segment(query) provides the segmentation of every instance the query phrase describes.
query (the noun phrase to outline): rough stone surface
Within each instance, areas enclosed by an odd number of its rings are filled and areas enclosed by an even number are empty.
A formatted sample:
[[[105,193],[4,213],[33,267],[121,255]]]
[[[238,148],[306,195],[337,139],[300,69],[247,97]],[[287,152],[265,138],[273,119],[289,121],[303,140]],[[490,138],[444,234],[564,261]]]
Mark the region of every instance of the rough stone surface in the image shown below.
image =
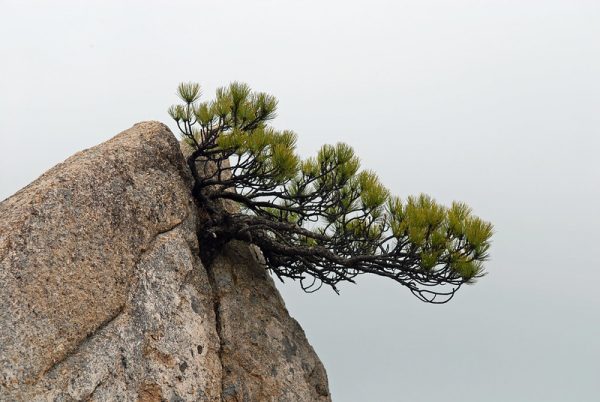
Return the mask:
[[[0,401],[81,401],[330,401],[325,371],[298,324],[287,314],[283,301],[262,265],[258,251],[244,243],[231,243],[210,268],[199,261],[197,236],[198,210],[190,195],[190,178],[177,141],[167,127],[157,122],[140,123],[103,144],[73,156],[0,204]]]
[[[216,259],[209,270],[218,298],[217,314],[221,345],[221,361],[223,369],[223,401],[330,401],[325,369],[309,344],[301,327],[287,312],[280,294],[276,291],[273,281],[261,264],[262,256],[256,248],[240,242],[231,242]]]

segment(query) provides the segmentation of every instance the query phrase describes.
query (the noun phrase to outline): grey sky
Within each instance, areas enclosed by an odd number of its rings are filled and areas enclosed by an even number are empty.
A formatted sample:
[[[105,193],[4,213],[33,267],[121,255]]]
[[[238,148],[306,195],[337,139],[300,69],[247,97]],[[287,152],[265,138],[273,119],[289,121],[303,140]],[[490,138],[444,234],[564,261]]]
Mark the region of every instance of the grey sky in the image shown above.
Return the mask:
[[[179,81],[198,80],[209,98],[217,87],[236,79],[278,96],[280,104],[276,127],[294,129],[299,135],[299,151],[307,157],[325,142],[345,141],[355,147],[366,168],[375,169],[391,190],[401,196],[424,192],[447,204],[454,199],[468,201],[478,215],[495,223],[496,231],[487,277],[465,289],[447,306],[422,305],[405,290],[387,281],[366,277],[337,296],[326,290],[305,296],[293,282],[280,287],[292,314],[299,320],[327,368],[334,401],[387,401],[536,402],[597,401],[600,394],[600,303],[599,284],[600,198],[600,3],[595,1],[292,1],[167,1],[37,2],[0,0],[0,199],[5,198],[72,153],[105,140],[141,120],[156,119],[170,124],[165,109],[176,100],[174,90]]]

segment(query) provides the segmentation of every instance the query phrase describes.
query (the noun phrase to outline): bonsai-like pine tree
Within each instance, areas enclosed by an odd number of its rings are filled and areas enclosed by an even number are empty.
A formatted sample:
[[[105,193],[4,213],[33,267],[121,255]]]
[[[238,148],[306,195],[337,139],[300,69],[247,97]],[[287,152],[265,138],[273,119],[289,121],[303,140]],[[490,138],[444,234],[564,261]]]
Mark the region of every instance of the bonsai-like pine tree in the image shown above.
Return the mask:
[[[258,246],[264,255],[267,267],[280,278],[299,280],[303,289],[310,293],[325,284],[337,291],[339,282],[353,282],[360,274],[372,274],[389,278],[406,287],[422,301],[434,303],[446,303],[463,284],[472,282],[483,275],[483,263],[488,257],[492,225],[473,215],[467,205],[455,202],[449,207],[440,206],[428,195],[410,196],[403,200],[393,195],[383,186],[374,172],[360,169],[360,164],[351,147],[343,143],[323,146],[315,157],[301,159],[295,152],[296,134],[291,131],[277,131],[268,124],[276,115],[277,101],[272,95],[252,91],[247,84],[235,82],[226,87],[218,89],[214,101],[200,102],[200,85],[193,83],[183,83],[177,88],[182,104],[172,106],[169,110],[190,150],[187,162],[194,179],[192,194],[207,216],[199,234],[203,247],[203,260],[209,264],[214,253],[231,240],[242,240]]]

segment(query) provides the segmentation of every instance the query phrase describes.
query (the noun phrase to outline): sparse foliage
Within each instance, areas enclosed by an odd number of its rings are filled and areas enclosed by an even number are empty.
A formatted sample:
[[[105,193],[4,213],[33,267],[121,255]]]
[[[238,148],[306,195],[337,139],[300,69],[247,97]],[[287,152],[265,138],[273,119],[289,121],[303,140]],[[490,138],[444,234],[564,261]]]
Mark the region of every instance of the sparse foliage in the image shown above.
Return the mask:
[[[187,161],[194,178],[193,194],[208,216],[200,234],[206,251],[203,257],[210,260],[210,253],[233,239],[248,241],[261,249],[269,269],[279,277],[299,280],[305,291],[313,291],[325,284],[336,290],[339,282],[353,282],[358,275],[368,273],[393,279],[425,302],[443,303],[449,300],[460,286],[483,275],[483,263],[488,257],[492,225],[471,214],[470,208],[462,203],[454,203],[449,207],[440,205],[427,195],[411,196],[403,200],[393,195],[383,186],[374,172],[360,169],[359,160],[350,146],[342,143],[323,146],[315,157],[302,160],[295,152],[296,134],[291,131],[277,131],[268,124],[276,116],[277,100],[271,95],[252,91],[246,84],[235,82],[226,87],[218,89],[214,101],[200,102],[200,85],[192,83],[181,84],[177,91],[183,103],[170,108],[169,113],[177,124],[190,151]],[[227,204],[235,203],[240,207],[232,210]]]

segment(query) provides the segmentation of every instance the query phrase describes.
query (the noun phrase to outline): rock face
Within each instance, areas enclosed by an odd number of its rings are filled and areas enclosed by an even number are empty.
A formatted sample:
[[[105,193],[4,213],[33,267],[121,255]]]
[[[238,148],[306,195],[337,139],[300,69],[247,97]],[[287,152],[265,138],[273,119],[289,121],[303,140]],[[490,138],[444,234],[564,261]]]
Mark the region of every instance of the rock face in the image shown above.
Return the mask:
[[[210,267],[204,267],[198,257],[200,246],[197,240],[198,210],[190,194],[191,179],[175,136],[159,122],[140,123],[103,144],[72,156],[0,204],[0,401],[308,401],[330,401],[325,371],[299,325],[290,317],[256,249],[239,241],[230,243]]]

